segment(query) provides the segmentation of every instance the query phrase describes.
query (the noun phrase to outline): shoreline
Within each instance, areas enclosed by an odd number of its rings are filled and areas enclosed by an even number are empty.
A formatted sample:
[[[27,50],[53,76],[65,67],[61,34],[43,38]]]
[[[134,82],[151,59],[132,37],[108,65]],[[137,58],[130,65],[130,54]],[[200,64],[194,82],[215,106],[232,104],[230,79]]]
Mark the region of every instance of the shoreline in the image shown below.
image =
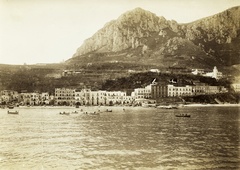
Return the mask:
[[[186,104],[182,106],[187,107],[214,107],[212,106],[217,107],[240,107],[240,103],[238,104],[203,104],[193,103],[191,104]]]
[[[67,109],[78,110],[85,109],[83,110],[96,109],[100,109],[98,110],[107,109],[118,109],[116,110],[125,109],[144,109],[155,108],[157,107],[152,107],[134,106],[123,106],[119,105],[121,106],[79,106],[79,108],[77,108],[73,106],[29,106],[24,106],[14,107],[14,109],[18,108],[19,109]],[[195,103],[192,103],[188,104],[184,104],[177,106],[178,108],[191,107],[240,107],[240,103],[238,104],[205,104]],[[166,106],[164,105],[158,105],[161,106]],[[4,109],[9,109],[7,108],[6,108]]]

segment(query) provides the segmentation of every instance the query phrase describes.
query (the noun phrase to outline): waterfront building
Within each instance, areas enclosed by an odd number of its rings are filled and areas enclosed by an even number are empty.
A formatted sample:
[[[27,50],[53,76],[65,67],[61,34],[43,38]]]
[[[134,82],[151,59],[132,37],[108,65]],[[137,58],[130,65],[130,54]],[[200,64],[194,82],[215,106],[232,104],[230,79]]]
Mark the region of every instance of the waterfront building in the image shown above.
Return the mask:
[[[171,97],[185,96],[189,96],[192,95],[192,86],[187,85],[185,86],[169,85],[167,85],[168,89],[168,96]]]
[[[123,97],[123,101],[122,104],[125,105],[129,105],[133,104],[134,99],[133,98],[132,96],[127,96],[127,95]]]
[[[208,85],[205,83],[195,82],[193,86],[192,87],[192,94],[195,95],[199,95],[207,93],[206,92],[206,90]]]
[[[2,102],[7,102],[5,103],[12,102],[17,102],[18,101],[18,97],[19,95],[17,91],[7,90],[3,90],[0,92],[0,96],[2,96],[1,99],[2,97]]]
[[[151,95],[152,91],[151,93],[152,89],[151,91],[151,85],[149,85],[144,88],[138,88],[134,89],[134,90],[131,95],[134,99],[151,99],[152,96]]]
[[[31,97],[31,93],[21,93],[19,99],[20,104],[23,105],[30,105]]]
[[[47,92],[43,92],[45,93],[41,93],[40,96],[40,101],[41,99],[40,103],[44,105],[47,104],[45,105],[49,105],[51,100],[50,97],[49,93]]]
[[[206,94],[215,94],[220,92],[220,90],[219,86],[206,86]]]
[[[81,90],[82,94],[82,97],[83,105],[90,105],[92,103],[91,98],[92,100],[91,93],[91,89],[83,89]]]
[[[1,104],[6,104],[10,102],[10,96],[8,95],[1,95]]]
[[[125,99],[126,101],[126,92],[118,91],[107,91],[106,94],[106,104],[108,105],[123,104],[124,102]]]
[[[82,90],[76,90],[75,93],[75,104],[78,105],[84,105],[84,94]]]
[[[107,104],[106,91],[91,91],[91,98],[90,102],[91,100],[91,105],[96,105],[94,106],[101,105],[105,105]]]
[[[168,97],[168,87],[167,85],[159,84],[152,84],[151,91],[151,95],[152,99],[155,99],[156,101],[156,99]]]
[[[34,105],[32,106],[36,105],[39,105],[40,103],[40,94],[35,92],[33,93],[31,93],[30,96],[30,105]]]
[[[55,88],[55,104],[58,105],[74,105],[75,103],[75,89],[65,88]]]

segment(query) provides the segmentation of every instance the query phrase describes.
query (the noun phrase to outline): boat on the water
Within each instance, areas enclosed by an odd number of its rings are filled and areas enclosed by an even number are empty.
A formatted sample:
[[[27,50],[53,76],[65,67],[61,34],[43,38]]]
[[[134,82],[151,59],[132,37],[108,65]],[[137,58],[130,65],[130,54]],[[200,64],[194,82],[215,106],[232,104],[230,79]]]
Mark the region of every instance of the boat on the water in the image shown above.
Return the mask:
[[[70,115],[70,112],[67,112],[63,111],[65,112],[61,112],[58,114],[63,115]]]
[[[188,114],[177,114],[179,115],[175,115],[175,117],[185,117],[190,118],[192,116]]]
[[[112,109],[106,109],[106,112],[112,112]]]
[[[19,112],[17,111],[8,111],[8,114],[19,114]]]
[[[99,112],[93,111],[86,112],[88,111],[84,112],[83,113],[83,114],[90,115],[100,115],[100,112],[98,111]]]

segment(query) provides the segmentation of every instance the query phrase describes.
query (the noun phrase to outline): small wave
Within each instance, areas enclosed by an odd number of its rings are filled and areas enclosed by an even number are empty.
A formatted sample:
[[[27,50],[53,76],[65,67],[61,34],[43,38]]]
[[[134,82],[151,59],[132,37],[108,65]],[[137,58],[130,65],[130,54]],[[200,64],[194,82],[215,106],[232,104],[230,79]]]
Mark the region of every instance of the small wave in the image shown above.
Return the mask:
[[[108,150],[104,151],[95,151],[87,152],[86,155],[141,155],[141,152],[137,151],[125,150]]]

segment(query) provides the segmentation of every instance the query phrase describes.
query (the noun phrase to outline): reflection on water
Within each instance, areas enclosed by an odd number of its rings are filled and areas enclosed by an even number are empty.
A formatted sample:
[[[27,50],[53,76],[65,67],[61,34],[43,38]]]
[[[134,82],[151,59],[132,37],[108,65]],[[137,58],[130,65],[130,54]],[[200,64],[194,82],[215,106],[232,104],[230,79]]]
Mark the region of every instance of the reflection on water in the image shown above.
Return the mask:
[[[240,159],[239,135],[240,133],[240,116],[239,108],[235,107],[207,107],[201,108],[193,107],[191,108],[182,108],[176,110],[126,108],[125,112],[120,108],[112,108],[113,112],[103,112],[99,115],[89,115],[83,114],[59,115],[59,112],[64,110],[57,108],[19,108],[20,115],[8,115],[5,109],[0,110],[0,152],[0,169],[140,169],[217,169],[239,169]],[[191,118],[175,117],[174,115],[180,113],[191,114]],[[77,110],[73,108],[71,109],[65,109],[67,111]]]

